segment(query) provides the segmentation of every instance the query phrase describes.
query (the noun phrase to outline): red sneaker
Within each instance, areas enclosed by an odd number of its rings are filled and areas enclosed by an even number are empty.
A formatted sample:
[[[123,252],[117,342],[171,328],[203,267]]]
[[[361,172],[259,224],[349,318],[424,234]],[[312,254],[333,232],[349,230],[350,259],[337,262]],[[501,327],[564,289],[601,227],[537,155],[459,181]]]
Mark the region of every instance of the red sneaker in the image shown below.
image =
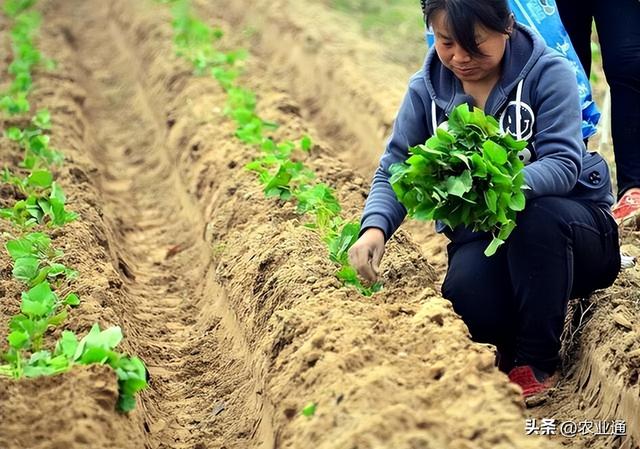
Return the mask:
[[[624,224],[640,216],[640,188],[632,188],[625,192],[619,201],[613,206],[612,213],[618,225]]]
[[[540,380],[537,378],[532,367],[528,365],[514,367],[508,374],[510,381],[518,385],[522,388],[526,406],[532,406],[537,405],[543,402],[547,399],[550,392],[555,386],[558,380],[557,374],[547,375],[544,379]]]

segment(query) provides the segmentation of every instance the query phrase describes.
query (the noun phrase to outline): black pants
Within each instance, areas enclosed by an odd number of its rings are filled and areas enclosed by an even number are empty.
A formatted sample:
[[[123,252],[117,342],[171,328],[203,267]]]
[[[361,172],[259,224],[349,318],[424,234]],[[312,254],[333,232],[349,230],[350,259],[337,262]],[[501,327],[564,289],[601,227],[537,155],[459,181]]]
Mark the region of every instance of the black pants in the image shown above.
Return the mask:
[[[525,210],[518,215],[516,229],[494,256],[486,257],[483,252],[490,240],[489,234],[474,234],[451,242],[448,246],[449,266],[442,288],[442,295],[451,301],[455,310],[465,321],[474,340],[496,345],[502,356],[510,357],[510,365],[531,365],[549,373],[555,370],[559,361],[560,339],[569,297],[586,297],[595,290],[611,286],[620,270],[620,257],[617,226],[610,215],[591,202],[581,202],[562,197],[548,196],[529,201]]]
[[[590,42],[592,20],[595,20],[601,47],[604,71],[611,90],[612,134],[617,172],[618,197],[628,189],[634,187],[640,187],[640,2],[636,0],[614,0],[610,1],[592,0],[557,0],[558,11],[585,70],[589,75],[591,66],[591,53]]]

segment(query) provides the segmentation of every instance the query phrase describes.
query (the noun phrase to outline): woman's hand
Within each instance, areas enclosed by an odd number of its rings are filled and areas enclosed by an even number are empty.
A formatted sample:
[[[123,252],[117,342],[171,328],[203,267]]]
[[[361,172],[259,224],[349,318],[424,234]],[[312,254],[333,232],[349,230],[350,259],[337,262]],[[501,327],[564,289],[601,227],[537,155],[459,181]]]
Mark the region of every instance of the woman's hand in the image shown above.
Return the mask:
[[[368,228],[350,249],[348,254],[350,263],[357,271],[360,276],[366,280],[372,283],[377,280],[379,272],[379,265],[385,250],[385,245],[384,234],[382,230],[378,228]]]

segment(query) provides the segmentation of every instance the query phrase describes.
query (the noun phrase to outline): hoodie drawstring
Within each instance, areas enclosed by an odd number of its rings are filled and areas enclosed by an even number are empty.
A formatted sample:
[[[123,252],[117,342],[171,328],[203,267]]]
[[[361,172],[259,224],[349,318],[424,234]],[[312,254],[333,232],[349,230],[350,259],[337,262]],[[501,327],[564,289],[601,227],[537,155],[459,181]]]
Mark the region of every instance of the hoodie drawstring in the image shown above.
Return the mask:
[[[436,133],[437,125],[438,127],[436,116],[436,105],[434,100],[432,98],[431,109],[431,117],[432,123],[433,135],[437,134]]]
[[[520,141],[522,137],[521,120],[521,116],[522,90],[524,79],[521,79],[517,86],[516,99],[516,139]]]

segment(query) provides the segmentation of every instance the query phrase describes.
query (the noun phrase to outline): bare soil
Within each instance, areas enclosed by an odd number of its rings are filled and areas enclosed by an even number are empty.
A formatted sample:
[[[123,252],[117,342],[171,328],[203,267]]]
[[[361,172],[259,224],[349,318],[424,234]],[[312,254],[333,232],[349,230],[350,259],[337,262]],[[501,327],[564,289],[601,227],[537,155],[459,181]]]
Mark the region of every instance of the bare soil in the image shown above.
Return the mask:
[[[45,17],[39,45],[59,63],[55,71],[38,73],[33,102],[52,111],[54,144],[67,158],[57,176],[80,220],[54,233],[54,244],[66,251],[68,264],[80,271],[80,279],[64,288],[79,292],[83,304],[71,314],[70,328],[84,334],[94,322],[124,328],[123,350],[143,358],[150,372],[150,388],[141,394],[135,411],[126,416],[115,413],[116,375],[104,368],[79,369],[55,378],[0,382],[0,448],[324,448],[480,448],[637,447],[640,436],[638,375],[640,371],[639,270],[624,271],[615,286],[593,296],[591,308],[572,340],[560,386],[544,406],[525,410],[518,390],[494,365],[494,347],[473,342],[465,325],[439,293],[439,282],[446,268],[443,239],[426,224],[408,224],[389,242],[382,269],[385,290],[369,299],[339,285],[321,239],[308,229],[291,204],[266,199],[253,175],[242,168],[256,153],[233,138],[234,124],[222,114],[226,96],[214,79],[195,77],[188,66],[173,54],[170,10],[150,2],[79,0],[42,0],[39,5]],[[201,0],[196,2],[200,16],[227,31],[223,47],[247,47],[253,53],[241,82],[259,94],[259,115],[280,125],[276,138],[296,138],[309,133],[316,143],[306,163],[337,191],[346,216],[357,219],[409,73],[385,61],[383,50],[354,33],[321,5],[290,0]],[[608,440],[600,436],[583,440],[524,435],[525,417],[568,419],[626,419],[629,438]],[[20,290],[4,257],[0,262],[0,320],[16,313]],[[16,166],[21,152],[4,139],[0,146],[2,161]],[[637,231],[626,230],[623,237],[628,251],[640,254]],[[315,417],[303,417],[299,411],[311,400],[319,405]],[[2,202],[15,193],[3,191]]]

